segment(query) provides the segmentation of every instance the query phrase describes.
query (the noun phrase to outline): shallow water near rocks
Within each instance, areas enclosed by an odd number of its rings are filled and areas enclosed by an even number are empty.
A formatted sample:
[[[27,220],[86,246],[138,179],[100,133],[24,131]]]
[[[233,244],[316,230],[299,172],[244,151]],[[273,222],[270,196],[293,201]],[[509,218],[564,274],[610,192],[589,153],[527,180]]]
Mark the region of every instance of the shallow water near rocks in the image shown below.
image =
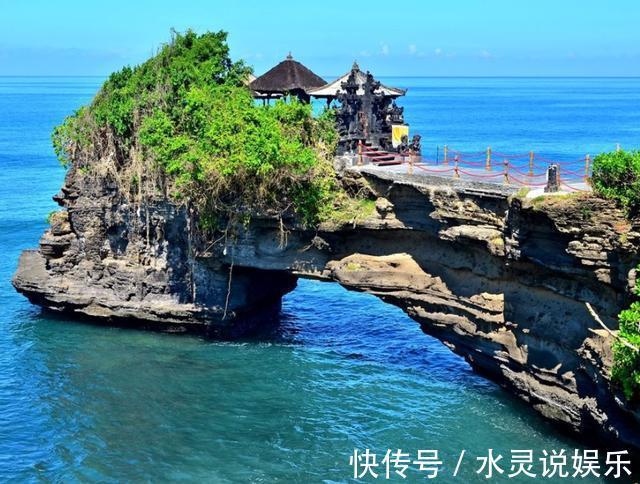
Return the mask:
[[[350,292],[334,284],[300,281],[297,289],[285,297],[279,324],[238,342],[217,342],[199,338],[96,326],[47,316],[15,292],[9,283],[21,250],[36,246],[64,175],[50,148],[49,135],[52,127],[77,106],[90,100],[102,80],[95,78],[0,78],[0,235],[0,416],[0,480],[159,481],[174,479],[210,482],[340,482],[352,479],[349,457],[355,448],[373,450],[381,460],[386,449],[402,449],[414,455],[418,449],[438,449],[444,464],[439,482],[485,481],[476,474],[477,458],[492,448],[508,461],[509,449],[534,449],[538,458],[542,450],[583,448],[496,385],[474,374],[467,364],[434,339],[422,333],[417,324],[398,309],[368,295]],[[593,153],[619,143],[629,147],[640,138],[640,114],[636,111],[640,80],[549,80],[544,82],[519,79],[393,79],[388,83],[410,88],[404,103],[408,120],[423,131],[425,147],[465,135],[465,149],[482,149],[487,131],[504,140],[502,150],[516,149],[536,139],[551,151],[566,147],[567,160],[585,147]],[[484,105],[482,121],[475,110],[490,95],[502,98],[495,112]],[[547,114],[521,102],[524,96],[544,97]],[[450,477],[462,449],[466,451],[458,479]],[[528,127],[521,114],[523,108],[535,122]],[[578,117],[563,116],[567,109],[581,113]],[[414,471],[407,473],[411,480],[423,477]],[[549,120],[542,130],[539,120]]]

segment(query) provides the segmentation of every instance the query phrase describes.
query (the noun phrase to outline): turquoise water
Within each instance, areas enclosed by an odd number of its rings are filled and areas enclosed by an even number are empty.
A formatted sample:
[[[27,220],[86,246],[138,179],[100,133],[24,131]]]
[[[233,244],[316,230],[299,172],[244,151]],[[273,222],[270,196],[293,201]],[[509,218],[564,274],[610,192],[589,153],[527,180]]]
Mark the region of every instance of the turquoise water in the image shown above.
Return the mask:
[[[412,131],[422,133],[425,156],[435,157],[435,146],[447,144],[452,148],[465,152],[481,151],[490,146],[494,151],[512,154],[527,153],[532,150],[547,158],[559,161],[570,161],[614,149],[618,143],[624,148],[640,148],[640,78],[387,78],[383,82],[408,88],[408,95],[400,101],[405,108],[406,120],[410,123]]]
[[[414,454],[419,449],[438,449],[444,465],[439,482],[484,481],[476,475],[476,458],[492,447],[508,457],[509,449],[572,449],[579,446],[498,387],[473,374],[466,363],[424,333],[406,315],[370,296],[348,292],[336,285],[304,281],[284,301],[280,324],[240,342],[224,343],[195,338],[95,326],[49,317],[15,293],[9,282],[21,250],[36,246],[64,175],[50,149],[49,132],[68,112],[91,99],[101,80],[93,78],[0,78],[0,281],[0,481],[157,481],[178,480],[208,482],[340,482],[352,479],[349,456],[355,448],[382,453],[400,448]],[[491,143],[507,151],[532,146],[567,157],[611,148],[618,142],[627,147],[640,145],[640,80],[528,79],[405,79],[394,79],[392,83],[411,89],[405,101],[408,121],[425,135],[425,148],[447,143],[472,151]],[[461,450],[467,451],[457,480],[450,478]],[[413,471],[409,481],[421,477]]]

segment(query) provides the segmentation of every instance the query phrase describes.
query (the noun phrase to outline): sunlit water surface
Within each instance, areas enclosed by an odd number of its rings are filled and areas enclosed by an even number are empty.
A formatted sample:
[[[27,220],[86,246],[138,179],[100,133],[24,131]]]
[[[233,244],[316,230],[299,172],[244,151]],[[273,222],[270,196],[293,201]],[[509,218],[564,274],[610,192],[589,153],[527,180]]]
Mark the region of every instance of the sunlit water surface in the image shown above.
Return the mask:
[[[15,292],[9,283],[21,250],[36,246],[64,175],[50,148],[49,132],[65,115],[91,98],[102,80],[94,78],[0,78],[0,291],[0,480],[126,481],[179,479],[212,482],[295,482],[346,481],[353,476],[348,457],[356,447],[383,454],[388,449],[438,449],[444,462],[442,482],[448,482],[461,450],[467,451],[457,482],[479,480],[475,458],[494,448],[508,457],[509,449],[572,449],[578,446],[504,391],[472,373],[466,363],[424,333],[403,312],[370,296],[349,292],[336,285],[304,281],[284,301],[280,324],[241,342],[225,343],[194,338],[96,326],[47,317]],[[504,150],[541,149],[568,157],[610,148],[616,143],[637,147],[640,136],[639,80],[523,79],[404,79],[384,80],[410,90],[404,104],[413,129],[423,132],[425,151],[445,142],[463,149],[479,149],[492,143]]]

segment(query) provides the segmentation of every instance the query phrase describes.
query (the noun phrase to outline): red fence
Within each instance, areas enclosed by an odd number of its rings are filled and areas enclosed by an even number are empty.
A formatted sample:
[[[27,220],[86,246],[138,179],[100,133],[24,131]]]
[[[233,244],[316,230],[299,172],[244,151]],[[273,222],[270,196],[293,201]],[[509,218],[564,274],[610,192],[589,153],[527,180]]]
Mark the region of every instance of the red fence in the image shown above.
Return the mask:
[[[539,189],[547,185],[547,171],[550,165],[557,165],[560,185],[564,189],[577,192],[590,191],[589,184],[591,173],[591,160],[589,155],[577,160],[567,161],[558,161],[543,157],[533,152],[518,154],[510,154],[494,152],[489,148],[481,152],[463,152],[451,149],[445,146],[442,160],[435,161],[414,155],[409,152],[399,153],[389,152],[363,145],[358,147],[357,164],[369,163],[380,166],[406,165],[408,171],[411,175],[415,171],[436,176],[450,176],[454,178],[481,181],[502,184],[512,184]]]

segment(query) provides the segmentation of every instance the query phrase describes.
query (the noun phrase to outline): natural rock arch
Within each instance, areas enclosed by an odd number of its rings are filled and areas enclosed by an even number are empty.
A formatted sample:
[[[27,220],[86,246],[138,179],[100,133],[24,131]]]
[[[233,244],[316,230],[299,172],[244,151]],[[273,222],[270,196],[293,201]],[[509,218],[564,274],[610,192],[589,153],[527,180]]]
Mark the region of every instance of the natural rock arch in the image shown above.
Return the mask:
[[[135,206],[125,203],[116,186],[70,174],[58,199],[68,211],[58,217],[41,240],[39,251],[24,252],[13,284],[30,299],[49,308],[123,324],[135,323],[158,329],[203,331],[232,337],[252,322],[252,315],[278,308],[281,297],[294,287],[297,276],[335,281],[350,289],[370,293],[405,310],[421,327],[468,361],[473,368],[510,389],[545,416],[580,432],[593,431],[606,438],[639,447],[638,427],[632,411],[622,405],[607,381],[611,360],[609,335],[594,324],[583,303],[591,301],[610,326],[622,304],[631,269],[638,263],[635,228],[622,240],[614,222],[624,218],[610,203],[593,199],[592,218],[576,225],[580,207],[570,204],[526,205],[508,189],[460,183],[455,185],[436,179],[375,174],[364,171],[344,174],[354,183],[366,183],[372,196],[378,197],[376,215],[353,225],[323,226],[311,232],[287,222],[285,242],[279,220],[256,217],[230,242],[195,248],[187,209],[162,199]]]

